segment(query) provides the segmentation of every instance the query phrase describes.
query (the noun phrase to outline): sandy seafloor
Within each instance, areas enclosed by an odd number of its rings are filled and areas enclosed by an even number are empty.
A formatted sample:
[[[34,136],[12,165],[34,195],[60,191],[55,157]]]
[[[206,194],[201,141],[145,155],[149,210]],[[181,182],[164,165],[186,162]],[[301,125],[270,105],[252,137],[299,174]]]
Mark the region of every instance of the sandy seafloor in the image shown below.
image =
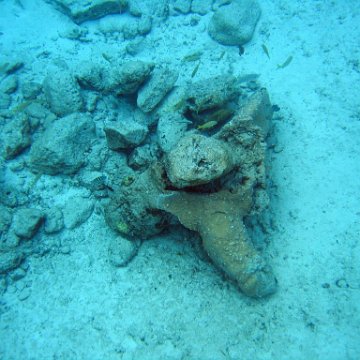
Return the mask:
[[[211,40],[206,31],[209,15],[202,17],[197,27],[189,26],[189,16],[170,17],[147,35],[148,45],[137,57],[179,65],[183,56],[199,49],[204,52],[197,78],[226,72],[231,65],[237,74],[259,73],[261,82],[269,91],[273,103],[280,107],[273,120],[277,141],[277,151],[271,153],[271,209],[274,225],[269,232],[269,245],[265,249],[279,281],[279,290],[275,295],[259,301],[246,298],[209,263],[200,259],[181,231],[149,240],[142,245],[138,255],[126,268],[116,269],[108,263],[106,242],[107,228],[102,217],[94,213],[86,223],[74,230],[63,230],[58,240],[70,244],[71,254],[51,253],[47,256],[30,258],[28,275],[3,294],[0,324],[0,359],[18,359],[307,359],[343,360],[360,358],[360,163],[359,159],[360,143],[360,7],[358,1],[261,0],[262,15],[252,41],[245,46],[245,54],[240,58],[237,47],[224,47]],[[0,1],[0,55],[16,55],[42,76],[49,62],[62,60],[69,63],[91,58],[101,52],[116,55],[124,51],[124,43],[104,40],[103,35],[96,35],[97,20],[81,25],[89,29],[90,42],[82,43],[58,37],[58,33],[74,25],[71,20],[40,0],[22,0],[23,9],[13,0]],[[24,302],[18,299],[16,287],[29,287],[31,294]],[[193,63],[180,68],[179,82],[189,78]],[[51,198],[51,177],[43,185],[44,201]],[[283,70],[276,67],[291,55],[294,61]],[[271,55],[268,60],[260,45],[265,43]],[[222,62],[217,59],[225,49],[226,53]],[[64,193],[68,186],[63,182]]]

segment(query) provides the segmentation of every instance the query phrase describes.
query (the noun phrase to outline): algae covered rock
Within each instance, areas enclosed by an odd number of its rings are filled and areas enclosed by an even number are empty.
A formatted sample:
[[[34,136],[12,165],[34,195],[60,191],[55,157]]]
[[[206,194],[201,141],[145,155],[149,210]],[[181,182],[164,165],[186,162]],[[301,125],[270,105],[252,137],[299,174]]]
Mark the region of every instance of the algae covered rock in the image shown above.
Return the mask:
[[[113,150],[121,150],[137,146],[143,142],[147,135],[148,129],[144,126],[132,120],[125,121],[117,121],[106,125],[104,129],[106,136],[108,147]]]
[[[60,174],[74,174],[84,165],[86,158],[85,152],[90,149],[95,132],[95,126],[91,118],[87,115],[79,113],[66,116],[53,122],[37,140],[32,145],[29,155],[29,166],[32,171],[53,175]]]
[[[179,75],[177,71],[173,71],[166,67],[160,67],[155,69],[150,79],[139,91],[137,100],[137,104],[140,109],[146,113],[151,112],[162,100],[173,87]]]
[[[24,150],[30,146],[31,142],[30,129],[30,125],[27,117],[23,115],[19,115],[14,118],[7,124],[5,126],[3,130],[3,140],[1,145],[4,158],[7,160],[12,159],[21,154]]]
[[[80,111],[83,107],[83,100],[80,93],[80,89],[73,75],[68,71],[61,71],[53,71],[48,74],[45,79],[43,85],[45,96],[51,110],[58,116],[63,116]]]
[[[12,224],[15,234],[21,238],[29,239],[33,237],[38,230],[44,219],[44,215],[42,211],[38,209],[29,208],[25,208],[17,211],[14,216],[13,224]]]
[[[232,45],[241,46],[251,39],[260,16],[261,10],[256,0],[234,0],[228,5],[222,6],[217,9],[210,22],[208,31],[210,36],[216,41],[223,45]]]
[[[215,139],[198,134],[191,134],[181,139],[175,147],[168,153],[166,161],[166,167],[167,175],[170,181],[175,187],[182,188],[190,186],[194,186],[208,183],[220,177],[230,170],[233,162],[231,157],[227,150],[223,147],[221,143]]]
[[[62,12],[70,17],[75,23],[79,24],[85,21],[97,19],[102,17],[106,15],[120,13],[124,10],[127,4],[126,0],[61,0],[45,0],[48,2],[53,4]]]
[[[238,86],[236,77],[231,75],[226,75],[222,76],[217,76],[201,80],[190,84],[187,89],[186,96],[186,103],[190,111],[197,113],[210,109],[219,107],[237,98],[240,93]]]

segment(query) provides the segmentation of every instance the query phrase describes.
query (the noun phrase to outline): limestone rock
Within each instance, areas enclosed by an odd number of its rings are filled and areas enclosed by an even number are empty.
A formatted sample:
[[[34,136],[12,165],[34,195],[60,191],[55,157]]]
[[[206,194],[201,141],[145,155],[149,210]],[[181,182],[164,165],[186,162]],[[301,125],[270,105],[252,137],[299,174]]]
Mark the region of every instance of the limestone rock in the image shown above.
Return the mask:
[[[1,82],[0,88],[0,92],[2,92],[6,94],[11,94],[15,92],[17,90],[18,86],[18,80],[16,76],[15,75],[11,75],[7,77]]]
[[[110,14],[114,14],[121,13],[125,9],[127,1],[125,0],[60,0],[46,0],[53,4],[62,12],[69,16],[75,23],[79,24],[85,21],[97,19]]]
[[[83,107],[83,100],[80,93],[80,89],[73,75],[68,71],[63,70],[53,71],[48,74],[45,79],[43,85],[45,96],[52,111],[59,116],[63,116],[80,111]]]
[[[158,1],[150,0],[128,0],[128,6],[130,14],[137,17],[144,16],[150,16],[154,18],[166,18],[168,14],[168,0],[156,0]]]
[[[3,140],[1,145],[4,158],[7,160],[12,159],[21,154],[24,150],[30,146],[31,142],[30,131],[30,127],[29,122],[27,117],[23,115],[17,115],[13,120],[6,124],[3,130]]]
[[[134,147],[142,143],[146,137],[149,130],[144,126],[132,120],[125,121],[117,121],[106,126],[104,129],[106,135],[107,143],[110,149],[115,150],[121,150]]]
[[[186,94],[187,94],[186,103],[190,110],[197,114],[202,111],[219,107],[237,98],[240,92],[237,85],[237,78],[231,75],[224,75],[222,76],[218,76],[202,80],[195,82],[189,85]]]
[[[195,13],[202,15],[204,15],[211,11],[212,5],[213,0],[192,0],[191,9],[192,12]]]
[[[151,112],[162,100],[173,87],[178,78],[178,72],[170,70],[166,67],[160,67],[155,69],[150,79],[139,91],[137,100],[137,104],[140,109],[146,113]]]
[[[218,8],[210,21],[208,31],[210,36],[216,41],[224,45],[232,45],[239,46],[244,44],[251,39],[260,16],[261,10],[256,0],[234,0],[231,4],[224,6]]]
[[[25,256],[20,252],[11,251],[7,252],[0,252],[0,274],[4,274],[11,270],[12,270],[18,267],[23,260]]]
[[[34,171],[51,175],[62,174],[74,174],[85,164],[85,153],[90,147],[95,131],[95,126],[91,118],[84,114],[76,113],[57,120],[49,126],[47,130],[34,142],[31,148],[29,156],[29,166]]]
[[[15,234],[21,238],[29,239],[33,237],[36,233],[41,225],[43,221],[44,215],[42,211],[38,209],[29,208],[25,208],[19,210],[15,213],[13,221],[12,226],[14,230]]]
[[[218,178],[231,170],[232,160],[229,154],[219,141],[199,134],[190,134],[181,139],[177,145],[168,153],[166,163],[167,176],[173,185],[179,188],[209,183],[211,181]]]
[[[135,241],[131,241],[119,236],[111,240],[108,251],[109,255],[110,262],[113,266],[118,267],[123,267],[127,265],[134,257],[137,253],[139,247]]]
[[[154,68],[154,64],[141,61],[130,61],[117,65],[114,70],[111,82],[113,82],[109,86],[109,90],[114,91],[117,95],[132,94],[136,93],[140,87],[148,78]]]
[[[93,211],[94,207],[94,201],[84,198],[78,197],[76,198],[72,198],[67,201],[65,206],[63,210],[65,227],[69,229],[73,229],[77,227],[83,223],[89,218]]]
[[[52,207],[54,208],[50,208],[45,211],[45,224],[44,229],[46,234],[52,234],[58,232],[62,230],[64,226],[64,221],[63,214],[60,208],[56,207]]]
[[[169,152],[179,141],[184,135],[190,122],[183,117],[179,114],[175,113],[168,113],[161,116],[158,123],[157,129],[158,141],[161,148],[165,153]]]
[[[172,4],[172,9],[177,12],[179,12],[183,14],[186,14],[190,12],[192,0],[173,0],[171,6]]]

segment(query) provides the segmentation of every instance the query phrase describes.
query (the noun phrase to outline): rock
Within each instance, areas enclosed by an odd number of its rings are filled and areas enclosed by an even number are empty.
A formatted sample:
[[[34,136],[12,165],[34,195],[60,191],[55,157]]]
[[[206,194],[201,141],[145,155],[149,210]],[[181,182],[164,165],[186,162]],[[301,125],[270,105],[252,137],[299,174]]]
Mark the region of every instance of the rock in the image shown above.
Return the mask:
[[[212,4],[213,0],[192,0],[191,7],[191,11],[194,13],[201,14],[199,15],[204,15],[211,11],[212,7]]]
[[[46,0],[46,1],[55,5],[57,9],[70,17],[75,23],[79,24],[85,21],[97,19],[110,14],[118,14],[122,12],[125,8],[127,4],[127,0],[76,0],[78,1],[70,0]]]
[[[45,211],[45,224],[44,229],[46,234],[52,234],[58,232],[62,230],[64,226],[64,221],[63,214],[60,208],[57,207],[53,207],[48,209]]]
[[[21,91],[23,95],[24,99],[28,100],[32,100],[36,98],[41,92],[42,88],[42,86],[41,84],[34,81],[28,81],[30,82],[25,82],[21,87]]]
[[[116,65],[113,72],[111,80],[111,84],[108,85],[108,90],[113,92],[119,95],[124,95],[133,94],[137,92],[140,87],[148,78],[154,68],[154,64],[141,61],[129,61],[124,63]]]
[[[239,46],[243,45],[251,39],[257,23],[261,14],[261,10],[256,0],[234,0],[231,4],[224,6],[218,8],[210,21],[208,30],[209,34],[213,39],[221,44]]]
[[[190,134],[181,139],[178,143],[168,154],[166,160],[166,169],[167,175],[172,184],[178,188],[182,188],[190,186],[194,186],[207,183],[218,178],[231,170],[232,162],[231,157],[218,140],[197,134]]]
[[[154,18],[166,18],[168,14],[168,0],[158,0],[154,2],[153,0],[128,0],[128,6],[130,14],[137,17],[144,16],[150,16]]]
[[[152,111],[162,100],[173,87],[178,78],[178,72],[170,70],[166,67],[160,67],[155,69],[150,79],[139,91],[137,100],[137,104],[140,109],[146,113]]]
[[[141,125],[136,122],[132,120],[127,120],[126,122],[122,121],[117,121],[106,126],[104,129],[106,136],[108,147],[113,150],[121,150],[137,146],[143,142],[147,135],[148,130],[145,126]]]
[[[0,251],[0,274],[4,274],[11,270],[12,270],[18,267],[23,260],[25,255],[19,252],[9,251],[10,252],[5,252],[1,253]]]
[[[62,174],[68,175],[76,173],[83,165],[86,159],[85,152],[90,148],[92,140],[95,134],[95,126],[91,118],[87,115],[79,113],[75,113],[55,121],[44,132],[32,145],[29,156],[29,167],[34,171],[51,175]]]
[[[78,80],[81,87],[86,89],[95,90],[101,92],[108,88],[108,82],[110,77],[112,76],[108,67],[102,66],[89,61],[84,61],[79,64],[75,73],[75,76]]]
[[[94,207],[94,201],[84,198],[78,197],[76,198],[72,198],[67,201],[63,210],[65,227],[69,229],[73,229],[77,227],[86,221],[91,215],[93,211]]]
[[[31,142],[30,131],[30,127],[28,119],[25,115],[17,115],[13,120],[6,124],[3,130],[3,141],[1,145],[4,158],[7,160],[12,159],[21,154],[24,150],[30,146]]]
[[[17,281],[25,277],[26,276],[26,272],[25,270],[21,268],[18,268],[14,270],[9,274],[12,281]]]
[[[183,14],[187,14],[190,12],[192,0],[173,0],[171,6],[172,4],[172,9],[177,12],[179,12]]]
[[[46,77],[43,84],[44,91],[46,99],[52,111],[57,115],[61,117],[62,116],[68,115],[82,110],[83,106],[83,100],[80,93],[80,89],[73,75],[68,71],[60,70],[50,72]]]
[[[102,190],[106,188],[106,177],[103,173],[96,171],[87,171],[83,173],[82,173],[79,179],[81,185],[93,192],[98,190]]]
[[[134,257],[138,251],[138,246],[135,241],[131,241],[124,238],[118,236],[118,237],[112,239],[108,250],[110,263],[116,267],[123,267],[127,265]]]
[[[156,156],[158,153],[159,148],[155,145],[157,144],[146,144],[138,147],[133,150],[128,159],[128,164],[132,169],[137,170],[142,169],[148,166],[148,165],[156,160]]]
[[[2,92],[6,94],[11,94],[15,92],[17,90],[18,86],[18,81],[16,76],[14,75],[13,75],[6,77],[1,83],[0,88],[0,92]]]
[[[7,230],[10,226],[12,219],[12,215],[8,208],[0,204],[0,235]]]
[[[0,94],[0,110],[8,110],[10,106],[11,102],[11,96],[9,94],[1,93]]]
[[[237,78],[231,75],[222,75],[198,81],[189,85],[187,91],[186,104],[189,109],[196,114],[209,109],[220,107],[229,102],[236,99],[239,96],[240,92],[237,85]]]
[[[30,239],[35,235],[42,223],[44,216],[43,212],[41,210],[32,208],[23,208],[25,209],[20,209],[15,213],[13,221],[12,226],[14,230],[15,234],[21,238]]]
[[[165,153],[169,152],[179,141],[184,135],[190,122],[179,114],[175,113],[169,113],[161,116],[158,123],[157,129],[158,141],[161,148]]]

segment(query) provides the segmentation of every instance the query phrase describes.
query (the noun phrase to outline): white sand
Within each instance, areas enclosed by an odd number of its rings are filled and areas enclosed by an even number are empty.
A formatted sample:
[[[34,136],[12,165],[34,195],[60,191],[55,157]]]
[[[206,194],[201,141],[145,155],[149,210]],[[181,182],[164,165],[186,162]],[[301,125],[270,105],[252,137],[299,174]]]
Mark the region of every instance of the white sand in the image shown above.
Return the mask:
[[[90,220],[75,230],[65,230],[56,238],[38,240],[71,247],[71,254],[51,254],[29,259],[29,271],[25,278],[12,285],[2,297],[0,307],[0,359],[7,359],[235,359],[316,359],[339,360],[360,358],[360,247],[359,243],[360,227],[360,64],[360,9],[357,1],[260,0],[263,14],[252,42],[245,46],[245,53],[241,58],[236,48],[220,46],[207,36],[206,25],[210,16],[202,17],[198,27],[189,26],[189,16],[172,17],[146,37],[147,46],[138,56],[143,59],[149,58],[179,66],[184,55],[200,50],[204,51],[196,79],[226,72],[231,66],[236,74],[261,73],[260,81],[268,88],[273,103],[280,107],[273,121],[278,141],[276,152],[271,154],[273,187],[272,210],[275,228],[270,231],[270,243],[266,250],[279,280],[279,291],[271,298],[258,301],[246,298],[207,262],[202,260],[181,232],[147,241],[127,268],[115,269],[109,264],[107,254],[107,228],[101,216],[94,213]],[[50,63],[61,60],[76,64],[83,59],[100,58],[102,53],[121,54],[125,45],[122,41],[104,43],[104,36],[94,34],[98,21],[84,24],[94,41],[85,43],[58,38],[58,32],[73,26],[70,20],[40,0],[22,0],[24,10],[13,1],[7,0],[0,3],[0,56],[11,54],[33,67],[33,73],[41,79]],[[186,63],[180,70],[179,84],[190,78],[194,63]],[[24,301],[18,300],[23,287],[32,294]],[[293,60],[285,69],[277,69],[291,54]],[[270,61],[261,49],[265,43],[270,53]],[[51,194],[44,193],[43,205],[51,201]],[[218,61],[221,51],[226,51],[224,58]]]

